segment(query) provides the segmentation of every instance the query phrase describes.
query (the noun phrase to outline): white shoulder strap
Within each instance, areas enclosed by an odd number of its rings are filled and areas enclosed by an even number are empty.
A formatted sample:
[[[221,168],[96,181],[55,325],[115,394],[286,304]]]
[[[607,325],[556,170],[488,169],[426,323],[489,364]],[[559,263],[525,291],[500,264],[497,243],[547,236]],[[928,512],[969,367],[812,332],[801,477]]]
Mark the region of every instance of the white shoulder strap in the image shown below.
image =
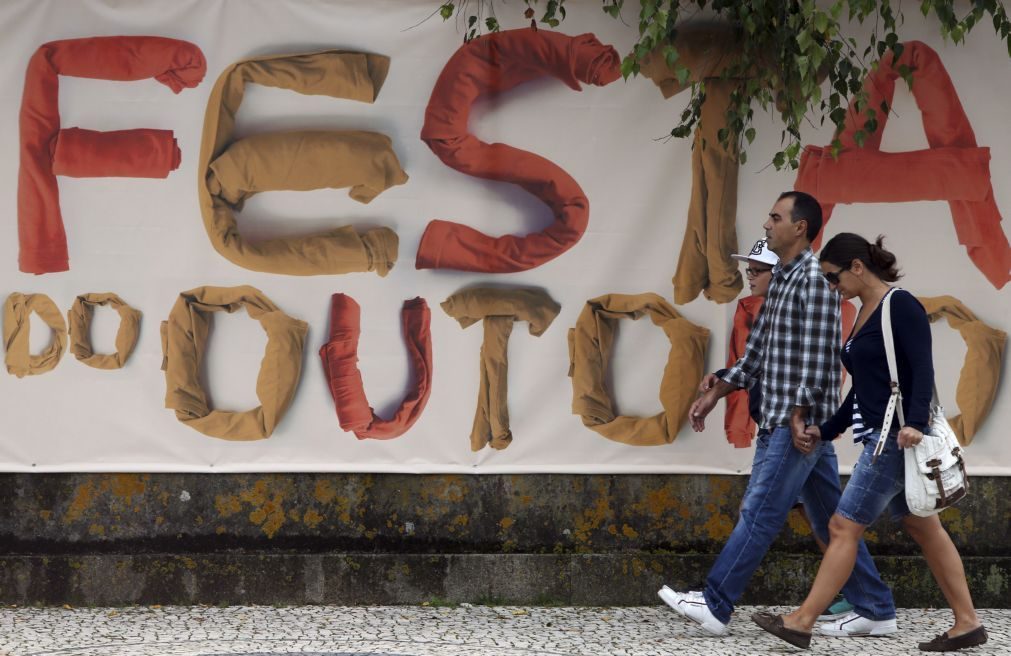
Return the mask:
[[[886,294],[881,303],[881,327],[884,346],[890,377],[891,394],[884,413],[883,423],[874,453],[875,457],[883,451],[893,421],[894,413],[898,411],[900,425],[905,425],[901,393],[899,386],[891,319],[890,304],[891,296],[896,288],[892,288]]]

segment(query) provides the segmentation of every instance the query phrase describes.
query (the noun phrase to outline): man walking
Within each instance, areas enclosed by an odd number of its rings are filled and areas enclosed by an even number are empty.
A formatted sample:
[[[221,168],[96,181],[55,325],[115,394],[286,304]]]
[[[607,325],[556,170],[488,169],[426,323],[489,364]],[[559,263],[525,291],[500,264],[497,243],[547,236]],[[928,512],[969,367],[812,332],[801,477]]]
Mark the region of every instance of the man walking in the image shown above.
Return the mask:
[[[805,426],[826,421],[838,407],[841,371],[840,354],[840,298],[830,288],[809,245],[822,228],[822,210],[816,199],[805,193],[792,191],[781,194],[764,225],[768,247],[779,256],[767,296],[748,338],[743,356],[692,405],[688,416],[694,430],[703,431],[705,418],[719,399],[738,388],[747,388],[757,379],[761,387],[761,435],[758,440],[751,475],[736,526],[709,573],[704,591],[678,593],[665,586],[658,593],[665,603],[717,636],[725,633],[736,602],[800,496],[818,537],[828,542],[827,523],[840,498],[838,464],[831,441],[812,443]],[[890,589],[882,582],[867,549],[861,540],[855,568],[843,591],[862,621],[854,622],[845,635],[883,635],[896,632],[895,609]]]

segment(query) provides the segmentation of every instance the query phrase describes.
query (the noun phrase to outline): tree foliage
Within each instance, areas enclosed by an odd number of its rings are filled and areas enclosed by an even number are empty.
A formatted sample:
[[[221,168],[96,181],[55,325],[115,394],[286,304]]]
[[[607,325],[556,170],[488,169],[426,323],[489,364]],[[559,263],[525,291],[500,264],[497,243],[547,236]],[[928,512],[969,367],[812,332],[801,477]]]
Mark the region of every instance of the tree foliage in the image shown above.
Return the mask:
[[[638,0],[638,40],[622,60],[622,73],[626,77],[638,75],[641,60],[658,48],[683,84],[689,80],[689,71],[680,64],[675,41],[679,27],[699,18],[724,21],[738,29],[743,54],[722,76],[740,80],[726,113],[727,127],[720,135],[726,145],[736,145],[743,163],[747,158],[746,148],[756,138],[753,104],[777,114],[782,123],[781,147],[772,160],[777,169],[798,166],[801,147],[801,125],[807,122],[823,125],[827,119],[840,131],[845,121],[846,109],[852,100],[868,116],[865,129],[854,136],[859,145],[877,126],[878,108],[867,107],[862,82],[868,71],[890,50],[897,60],[903,50],[899,32],[903,24],[902,3],[889,0],[834,0],[830,3],[811,0]],[[959,45],[980,22],[990,22],[1011,53],[1011,22],[1001,0],[919,0],[922,15],[935,18],[943,38]],[[501,29],[495,13],[496,0],[451,0],[441,3],[437,11],[445,21],[454,17],[465,24],[464,41]],[[566,0],[523,0],[522,13],[535,27],[538,23],[555,28],[566,18]],[[670,133],[673,138],[690,137],[698,121],[705,96],[705,82],[693,83],[687,104]],[[844,25],[855,22],[872,26],[870,37],[865,43],[844,35]],[[626,0],[600,0],[602,10],[612,18],[625,20]],[[911,84],[910,71],[900,67],[900,73]],[[836,138],[831,147],[837,151],[841,145]]]

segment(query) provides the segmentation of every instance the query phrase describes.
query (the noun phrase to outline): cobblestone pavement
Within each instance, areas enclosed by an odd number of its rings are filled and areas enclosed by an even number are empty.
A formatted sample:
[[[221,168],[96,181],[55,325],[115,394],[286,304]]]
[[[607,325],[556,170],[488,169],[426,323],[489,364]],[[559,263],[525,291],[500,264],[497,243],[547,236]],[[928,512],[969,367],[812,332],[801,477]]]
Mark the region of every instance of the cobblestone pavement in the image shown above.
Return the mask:
[[[665,607],[575,608],[460,606],[456,607],[160,607],[102,608],[0,608],[0,654],[9,656],[263,656],[282,654],[289,656],[536,656],[624,656],[740,654],[785,654],[799,651],[762,632],[747,619],[754,608],[740,607],[728,637],[710,637]],[[919,654],[915,642],[929,639],[947,628],[949,610],[900,610],[898,635],[880,638],[814,638],[811,654]],[[966,652],[973,654],[1011,654],[1011,610],[984,610],[979,612],[991,636],[988,645]]]

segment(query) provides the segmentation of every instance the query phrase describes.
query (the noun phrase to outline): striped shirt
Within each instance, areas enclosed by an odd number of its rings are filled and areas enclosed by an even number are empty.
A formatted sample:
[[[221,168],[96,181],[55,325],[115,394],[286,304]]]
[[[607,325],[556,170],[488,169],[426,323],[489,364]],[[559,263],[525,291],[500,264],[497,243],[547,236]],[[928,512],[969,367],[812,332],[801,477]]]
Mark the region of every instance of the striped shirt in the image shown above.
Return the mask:
[[[854,443],[861,443],[865,438],[875,434],[876,428],[865,426],[857,398],[854,392],[853,398],[852,417],[852,422],[851,426],[853,434],[853,439]],[[845,352],[849,354],[852,338],[846,342],[844,348]]]
[[[831,417],[838,406],[841,376],[840,347],[840,297],[828,286],[813,251],[809,248],[788,263],[779,262],[774,268],[768,294],[748,338],[743,355],[721,379],[729,384],[741,388],[749,387],[752,380],[760,379],[762,398],[760,427],[767,429],[788,425],[794,406],[808,407],[807,424],[819,424]]]

